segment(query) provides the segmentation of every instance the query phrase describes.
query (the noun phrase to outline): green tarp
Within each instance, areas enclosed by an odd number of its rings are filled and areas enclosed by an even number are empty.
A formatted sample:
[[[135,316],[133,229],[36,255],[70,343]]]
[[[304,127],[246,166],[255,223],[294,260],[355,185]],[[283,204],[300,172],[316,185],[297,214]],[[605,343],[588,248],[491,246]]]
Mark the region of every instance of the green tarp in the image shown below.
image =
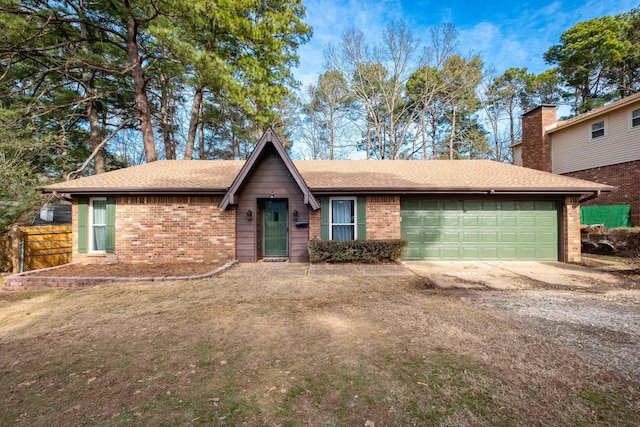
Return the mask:
[[[630,205],[606,205],[602,206],[581,206],[581,224],[587,225],[604,224],[607,229],[618,227],[631,227],[631,224],[629,216],[630,210]]]

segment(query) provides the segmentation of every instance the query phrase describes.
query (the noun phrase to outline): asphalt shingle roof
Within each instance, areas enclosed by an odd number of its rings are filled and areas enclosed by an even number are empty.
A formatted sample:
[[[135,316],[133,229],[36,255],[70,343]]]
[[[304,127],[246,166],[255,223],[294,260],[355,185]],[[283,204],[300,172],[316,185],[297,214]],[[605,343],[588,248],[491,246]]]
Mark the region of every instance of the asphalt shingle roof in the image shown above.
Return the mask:
[[[585,193],[614,190],[610,186],[488,160],[411,160],[304,160],[293,162],[312,192],[426,192],[481,192],[494,190],[498,192]],[[224,193],[230,187],[245,161],[211,160],[163,160],[51,185],[43,188],[45,192],[75,193],[84,194],[189,193]]]

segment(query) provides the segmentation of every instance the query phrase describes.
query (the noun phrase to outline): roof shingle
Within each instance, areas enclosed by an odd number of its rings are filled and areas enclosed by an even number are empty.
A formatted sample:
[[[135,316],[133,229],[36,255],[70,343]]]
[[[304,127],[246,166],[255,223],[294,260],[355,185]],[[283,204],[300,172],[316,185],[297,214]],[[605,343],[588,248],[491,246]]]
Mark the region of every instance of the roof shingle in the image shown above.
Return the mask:
[[[302,160],[293,162],[312,192],[374,192],[379,193],[428,192],[484,192],[493,190],[497,192],[584,193],[613,191],[614,187],[573,178],[487,160]],[[244,161],[212,160],[164,160],[47,186],[41,189],[46,192],[92,194],[207,193],[222,193],[226,192],[243,166]]]

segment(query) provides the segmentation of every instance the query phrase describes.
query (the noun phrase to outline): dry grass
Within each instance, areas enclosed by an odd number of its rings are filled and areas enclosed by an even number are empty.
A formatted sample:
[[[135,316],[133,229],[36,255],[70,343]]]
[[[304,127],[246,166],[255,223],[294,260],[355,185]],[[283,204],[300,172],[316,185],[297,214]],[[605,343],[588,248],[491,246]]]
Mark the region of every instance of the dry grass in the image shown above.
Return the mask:
[[[640,425],[640,383],[627,381],[599,368],[584,364],[551,343],[498,319],[459,298],[460,294],[428,290],[412,277],[353,277],[329,276],[249,277],[226,275],[206,281],[110,285],[75,291],[49,291],[0,294],[0,425],[328,425],[363,426],[368,419],[378,425]]]
[[[220,265],[215,263],[192,263],[136,264],[113,263],[115,264],[71,264],[62,266],[54,269],[38,271],[31,273],[32,276],[69,277],[130,277],[137,278],[160,277],[178,277],[204,274],[214,270]]]

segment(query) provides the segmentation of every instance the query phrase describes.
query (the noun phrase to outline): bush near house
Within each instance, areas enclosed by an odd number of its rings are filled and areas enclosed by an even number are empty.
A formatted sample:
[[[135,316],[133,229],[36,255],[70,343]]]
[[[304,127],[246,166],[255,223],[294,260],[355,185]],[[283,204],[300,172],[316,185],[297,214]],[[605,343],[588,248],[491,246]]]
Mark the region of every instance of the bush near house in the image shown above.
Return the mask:
[[[344,241],[324,240],[312,239],[309,243],[308,247],[309,251],[310,262],[315,263],[367,263],[371,264],[382,263],[397,263],[401,262],[408,244],[407,240],[399,239],[377,240],[348,240]]]
[[[631,228],[615,228],[608,231],[608,235],[618,248],[620,250],[624,252],[635,261],[640,262],[640,227],[635,227]]]

